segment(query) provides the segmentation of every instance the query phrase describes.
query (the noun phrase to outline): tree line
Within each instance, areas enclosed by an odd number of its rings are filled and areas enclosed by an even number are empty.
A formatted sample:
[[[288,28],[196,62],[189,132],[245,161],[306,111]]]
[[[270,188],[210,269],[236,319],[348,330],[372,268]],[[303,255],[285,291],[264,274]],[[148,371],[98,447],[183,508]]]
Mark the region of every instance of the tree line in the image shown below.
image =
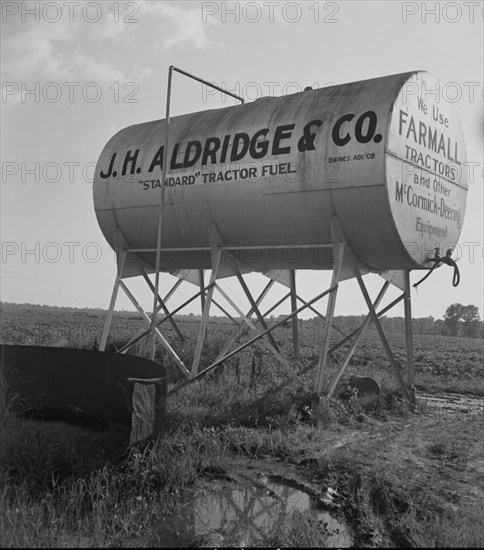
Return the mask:
[[[443,319],[436,319],[432,316],[416,318],[412,318],[412,330],[415,335],[426,335],[463,337],[472,338],[484,338],[484,324],[481,320],[478,307],[471,305],[466,306],[456,303],[448,306],[445,312]],[[365,315],[347,315],[343,316],[334,316],[334,323],[346,332],[350,332],[358,328],[364,320]],[[391,332],[403,334],[405,331],[405,320],[404,316],[390,317],[383,316],[379,319],[385,332]],[[309,324],[323,322],[319,319],[314,318],[305,322]]]

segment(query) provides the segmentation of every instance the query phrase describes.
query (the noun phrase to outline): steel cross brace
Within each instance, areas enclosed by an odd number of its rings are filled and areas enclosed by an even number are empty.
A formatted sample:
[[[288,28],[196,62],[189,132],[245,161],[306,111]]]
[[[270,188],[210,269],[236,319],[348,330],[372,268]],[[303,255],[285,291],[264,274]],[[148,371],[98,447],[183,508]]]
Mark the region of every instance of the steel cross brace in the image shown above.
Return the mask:
[[[351,341],[354,336],[360,331],[361,325],[360,327],[352,332],[342,340],[331,348],[329,353],[333,353],[349,341]],[[376,314],[379,318],[391,309],[401,301],[403,300],[405,294],[402,294],[381,310]],[[372,322],[372,318],[370,313],[368,313],[364,321],[364,323],[368,317],[369,322],[368,326],[370,326]]]
[[[299,332],[298,319],[297,315],[291,319],[292,329],[293,351],[294,359],[299,359]],[[290,270],[291,296],[291,311],[295,311],[297,308],[296,279],[296,270]]]
[[[332,354],[339,349],[345,344],[350,341],[358,334],[366,320],[369,319],[368,326],[372,323],[372,317],[369,312],[368,315],[360,326],[350,334],[342,340],[330,348],[328,355]],[[402,294],[381,310],[376,314],[379,318],[391,309],[401,301],[403,300],[405,294]],[[284,381],[278,386],[272,389],[272,391],[278,391],[289,385],[292,382]],[[310,371],[315,365],[314,363],[304,368],[300,374],[303,375]]]
[[[170,322],[177,335],[181,342],[186,341],[178,326],[172,317],[170,317]],[[149,278],[144,268],[140,266],[142,270],[142,275],[145,281],[153,293],[155,293],[155,287]],[[169,312],[162,298],[158,294],[158,298],[159,306],[156,311],[156,315],[160,310],[160,305],[166,315],[169,315]]]
[[[188,299],[182,304],[175,309],[168,315],[162,318],[156,322],[156,327],[158,327],[164,322],[168,320],[185,307],[197,298],[204,292],[210,288],[208,286],[198,292]],[[129,342],[118,351],[118,353],[124,353],[133,345],[140,340],[149,333],[149,329],[142,331]],[[181,282],[179,280],[177,284]]]
[[[345,252],[345,247],[344,243],[335,242],[334,252],[336,260],[333,270],[332,277],[331,286],[334,290],[330,294],[328,301],[325,322],[323,332],[323,344],[318,364],[314,385],[314,392],[317,397],[322,393],[323,375],[327,365],[327,361],[330,343],[330,331],[335,307],[337,291],[339,283],[342,265]]]
[[[383,330],[380,322],[363,281],[361,275],[357,269],[355,269],[356,277],[359,285],[371,314],[373,322],[377,329],[379,336],[388,358],[394,370],[397,379],[403,394],[408,401],[411,402],[411,397],[400,373],[399,367],[394,357]]]
[[[349,266],[357,280],[359,286],[369,310],[369,314],[376,328],[386,354],[395,374],[403,395],[408,402],[412,402],[408,389],[400,373],[400,370],[389,345],[374,306],[372,302],[362,278],[354,253],[348,245],[343,232],[339,226],[337,219],[333,217],[332,224],[332,230],[334,235],[333,242],[342,242],[346,247],[347,256]],[[364,321],[362,328],[361,333],[362,333],[366,325]],[[362,335],[357,333],[356,338],[358,338]],[[386,292],[385,284],[384,288]]]
[[[207,296],[204,305],[200,329],[197,341],[190,373],[190,378],[195,377],[198,371],[206,330],[207,322],[209,317],[210,307],[212,302],[215,285],[221,263],[222,255],[222,243],[215,224],[213,222],[209,231],[209,237],[212,250],[216,254],[212,255],[212,271]]]
[[[162,344],[174,359],[177,365],[182,371],[186,375],[188,375],[188,370],[182,361],[178,356],[175,351],[170,345],[155,325],[155,335],[160,339]],[[120,285],[123,290],[135,307],[145,320],[150,328],[152,324],[152,321],[148,315],[144,311],[134,296],[123,281],[120,281]]]
[[[209,284],[191,297],[175,309],[156,322],[156,327],[159,327],[163,323],[171,320],[173,316],[197,298],[205,294],[211,287]],[[118,350],[118,353],[125,354],[129,348],[149,333],[149,329],[142,330],[126,344]],[[212,303],[217,307],[230,319],[236,324],[237,324],[236,320],[212,297]],[[179,279],[164,299],[165,303],[173,294],[176,289],[183,282]],[[162,308],[159,305],[157,312]],[[215,282],[211,285],[214,286]]]
[[[344,371],[348,365],[351,358],[366,328],[372,319],[369,313],[357,331],[345,358],[330,385],[327,393],[327,397],[331,397],[338,382]],[[378,306],[387,290],[390,284],[389,282],[385,282],[373,305],[374,309]]]
[[[254,299],[251,294],[234,258],[230,255],[231,262],[234,269],[236,273],[236,276],[244,291],[251,305],[252,309],[255,313],[257,317],[259,322],[265,331],[268,329],[267,325]],[[272,335],[271,331],[268,331],[267,333],[269,341],[274,349],[279,352],[278,347]]]
[[[346,335],[345,331],[338,326],[338,325],[333,322],[332,325],[335,330],[345,337],[346,337]],[[321,314],[318,310],[310,306],[309,305],[309,309],[315,313],[318,317],[325,321],[325,316]],[[298,299],[301,303],[306,304],[306,301],[300,297],[301,296],[296,295],[297,301]]]
[[[122,278],[124,266],[127,255],[130,251],[129,249],[123,249],[120,253],[120,260],[118,264],[118,271],[116,276],[111,299],[107,315],[99,348],[99,351],[105,351],[108,336],[115,304],[117,297],[118,291]],[[117,351],[117,353],[125,353],[131,346],[142,338],[149,331],[142,331],[136,336],[130,342]],[[180,285],[182,281],[178,280],[162,301],[166,304],[166,303]],[[161,304],[157,310],[157,314],[161,308]]]
[[[217,360],[222,359],[232,345],[236,342],[249,330],[250,326],[248,322],[243,323],[238,323],[238,327],[232,336],[225,344],[216,359]],[[275,281],[274,280],[270,280],[260,295],[257,299],[255,303],[259,306],[262,301],[265,297],[270,289],[274,285]],[[244,317],[249,320],[254,310],[252,307]]]
[[[216,359],[213,363],[201,371],[198,372],[195,377],[192,378],[183,382],[179,385],[168,392],[168,396],[178,391],[190,383],[212,370],[224,361],[235,355],[281,325],[305,309],[331,292],[335,290],[335,286],[330,288],[321,293],[302,306],[273,325],[260,333],[221,358]]]
[[[350,269],[356,278],[368,308],[369,313],[358,330],[344,340],[354,339],[345,358],[328,390],[327,397],[331,396],[355,349],[366,327],[372,321],[375,325],[386,354],[393,369],[403,395],[408,401],[413,402],[408,389],[400,373],[399,367],[394,357],[383,330],[376,309],[388,287],[389,283],[385,283],[373,304],[364,283],[354,254],[347,242],[336,218],[332,218],[331,222],[332,240],[335,245],[335,252],[336,262],[333,270],[332,285],[337,289],[342,267],[344,262],[346,269]],[[336,297],[336,289],[330,296],[327,307],[327,312],[323,336],[323,345],[318,364],[314,388],[315,395],[314,400],[316,405],[319,400],[323,386],[323,374],[327,364],[328,353],[341,345],[341,342],[329,350],[329,328],[333,316]],[[406,322],[407,343],[407,357],[411,357],[411,340],[408,334],[408,322]],[[406,321],[410,318],[410,307],[406,305]],[[409,283],[407,278],[406,290],[403,297],[409,296]],[[409,374],[409,380],[413,380],[413,368]],[[402,299],[401,297],[393,302],[387,309]]]
[[[252,307],[251,309],[256,315],[260,324],[265,331],[267,331],[269,342],[264,344],[267,348],[281,364],[292,377],[299,381],[301,385],[305,388],[305,383],[302,378],[297,375],[294,370],[280,352],[272,334],[272,330],[268,328],[263,315],[262,315],[256,302],[252,296],[246,284],[234,258],[230,256],[231,261],[237,277]],[[295,300],[293,299],[291,304],[292,306],[292,313],[291,318],[293,323],[297,321],[297,309],[295,306]],[[291,296],[294,296],[295,283],[291,292]]]

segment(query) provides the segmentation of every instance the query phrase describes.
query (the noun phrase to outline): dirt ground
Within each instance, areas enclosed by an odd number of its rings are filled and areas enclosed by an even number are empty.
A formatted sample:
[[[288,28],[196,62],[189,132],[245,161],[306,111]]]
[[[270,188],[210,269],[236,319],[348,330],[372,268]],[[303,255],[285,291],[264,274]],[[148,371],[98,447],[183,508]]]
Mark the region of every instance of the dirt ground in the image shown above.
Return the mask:
[[[454,394],[420,394],[417,411],[399,419],[379,420],[363,416],[359,421],[347,426],[335,424],[318,428],[310,444],[294,447],[294,453],[286,457],[267,456],[262,458],[231,457],[224,462],[220,471],[216,472],[213,479],[198,488],[202,493],[247,485],[262,486],[269,479],[279,481],[299,488],[318,500],[321,505],[346,519],[350,529],[354,530],[352,545],[374,547],[385,545],[390,541],[399,546],[399,542],[380,535],[381,526],[375,525],[372,533],[368,536],[368,525],[364,525],[364,533],[358,530],[359,519],[355,522],[354,502],[341,481],[345,476],[322,475],[325,466],[337,470],[342,462],[392,481],[396,489],[401,488],[423,510],[430,509],[437,504],[443,512],[459,512],[469,506],[481,506],[484,493],[484,399]]]

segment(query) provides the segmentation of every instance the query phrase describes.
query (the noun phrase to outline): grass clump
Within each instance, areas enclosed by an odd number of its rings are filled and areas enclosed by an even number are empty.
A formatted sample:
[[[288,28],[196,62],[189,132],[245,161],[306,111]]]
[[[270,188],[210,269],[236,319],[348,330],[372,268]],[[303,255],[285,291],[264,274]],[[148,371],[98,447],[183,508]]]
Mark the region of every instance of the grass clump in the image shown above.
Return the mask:
[[[274,524],[268,534],[264,541],[264,545],[268,547],[280,547],[293,548],[297,547],[306,548],[324,548],[328,547],[328,539],[327,534],[318,517],[313,514],[296,510],[287,518],[283,516],[280,521]]]
[[[188,435],[180,431],[143,448],[133,448],[125,461],[118,465],[109,465],[80,477],[73,475],[63,478],[46,476],[36,479],[35,486],[28,482],[33,474],[26,468],[23,479],[21,475],[4,478],[0,493],[0,539],[6,547],[42,547],[83,545],[87,540],[90,546],[118,545],[127,540],[141,536],[164,517],[173,513],[175,503],[199,476],[208,475],[217,469],[220,458],[224,453],[210,433],[198,431]]]
[[[274,461],[283,468],[287,460],[300,475],[339,492],[346,518],[356,532],[355,545],[378,546],[484,546],[481,510],[463,499],[452,500],[451,508],[446,495],[434,489],[431,482],[402,475],[403,469],[383,468],[378,458],[389,449],[365,445],[366,430],[379,442],[379,431],[403,428],[411,414],[380,356],[368,345],[363,358],[364,373],[355,356],[355,371],[375,377],[382,387],[381,394],[364,396],[348,392],[342,383],[334,399],[324,400],[315,408],[310,392],[285,384],[291,378],[272,356],[247,351],[170,398],[163,432],[157,442],[133,448],[121,464],[83,470],[82,459],[56,434],[16,415],[20,403],[0,398],[0,539],[3,545],[13,547],[110,546],[143,543],[163,521],[177,513],[177,507],[201,485],[222,477],[231,462],[244,463],[239,457],[281,459]],[[326,546],[328,541],[325,531],[312,514],[296,513],[273,526],[263,541],[267,546]],[[432,462],[432,468],[452,468],[454,474],[463,471],[473,456],[467,447],[465,453],[445,437],[426,441],[418,460]],[[214,338],[204,350],[201,368],[211,364],[220,351],[221,342]],[[190,365],[195,338],[173,345],[186,364]],[[313,372],[305,374],[305,370],[313,360],[310,353],[290,367],[311,384]],[[174,375],[175,384],[180,376],[177,365],[168,364]],[[159,361],[169,361],[166,352],[159,351]],[[391,440],[397,445],[409,443],[403,438]],[[330,363],[328,377],[338,368]],[[124,339],[120,338],[111,342],[117,348]],[[163,531],[156,534],[163,543]],[[434,388],[440,380],[435,376]],[[364,453],[357,453],[360,444]]]

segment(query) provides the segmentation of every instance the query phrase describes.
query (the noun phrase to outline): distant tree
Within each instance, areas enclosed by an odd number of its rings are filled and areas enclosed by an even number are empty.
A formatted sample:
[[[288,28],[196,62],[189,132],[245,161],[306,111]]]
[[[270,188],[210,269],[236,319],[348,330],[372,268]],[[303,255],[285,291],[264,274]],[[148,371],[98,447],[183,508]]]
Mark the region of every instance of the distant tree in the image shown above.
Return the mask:
[[[443,320],[441,319],[437,319],[435,322],[435,334],[437,335],[442,335],[445,327],[445,324]]]
[[[477,306],[471,305],[467,305],[469,306],[465,306],[462,315],[462,319],[464,323],[466,323],[479,322],[480,320],[479,310]]]
[[[444,320],[446,331],[449,335],[454,336],[458,335],[459,324],[461,319],[464,306],[458,303],[454,303],[447,307],[446,311],[444,315]]]
[[[462,315],[463,329],[466,336],[474,338],[478,336],[480,321],[479,309],[473,305],[466,306]]]
[[[472,327],[480,322],[479,310],[476,306],[472,305],[465,306],[459,303],[455,303],[448,306],[444,315],[444,323],[446,328],[446,332],[451,336],[455,336],[459,335],[461,326],[464,330],[464,333],[470,336]]]

